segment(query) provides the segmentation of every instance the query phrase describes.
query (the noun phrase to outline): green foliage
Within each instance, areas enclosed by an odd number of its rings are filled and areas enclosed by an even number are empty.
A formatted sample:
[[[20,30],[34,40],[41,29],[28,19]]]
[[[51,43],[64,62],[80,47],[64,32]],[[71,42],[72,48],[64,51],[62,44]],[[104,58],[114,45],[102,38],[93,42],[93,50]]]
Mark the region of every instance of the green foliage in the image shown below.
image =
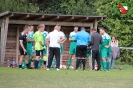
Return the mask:
[[[130,11],[131,5],[133,5],[133,0],[1,0],[0,3],[0,12],[3,12],[8,10],[12,11],[23,12],[34,12],[50,14],[63,14],[82,15],[101,15],[99,16],[107,15],[107,19],[100,21],[98,26],[101,27],[101,26],[106,28],[111,36],[114,35],[116,36],[119,42],[119,46],[124,47],[133,47],[133,41],[132,43],[133,37],[132,35],[133,31],[133,13],[130,14],[124,17],[122,17],[116,13],[116,9],[114,8],[114,4],[117,3],[122,2],[126,2],[130,4],[132,4],[128,6]],[[119,59],[129,64],[133,64],[133,50],[121,50],[121,56]]]
[[[119,41],[119,46],[124,47],[133,47],[133,41],[132,43],[133,37],[132,35],[133,31],[133,20],[130,19],[133,19],[133,13],[130,13],[132,14],[125,16],[127,17],[120,17],[120,16],[116,14],[115,9],[114,10],[113,6],[116,1],[119,2],[128,2],[127,1],[123,0],[123,1],[114,0],[98,0],[95,2],[95,6],[97,6],[97,14],[103,15],[107,15],[108,18],[104,20],[99,22],[99,26],[102,26],[108,29],[109,30],[109,34],[111,35],[115,35]],[[127,63],[128,64],[133,64],[133,50],[121,50],[121,57],[119,59],[122,61]],[[128,0],[128,1],[129,2],[130,1],[132,0]]]
[[[18,12],[36,12],[37,8],[37,6],[32,4],[33,3],[28,3],[27,0],[1,0],[0,3],[0,12],[9,11],[7,10]]]

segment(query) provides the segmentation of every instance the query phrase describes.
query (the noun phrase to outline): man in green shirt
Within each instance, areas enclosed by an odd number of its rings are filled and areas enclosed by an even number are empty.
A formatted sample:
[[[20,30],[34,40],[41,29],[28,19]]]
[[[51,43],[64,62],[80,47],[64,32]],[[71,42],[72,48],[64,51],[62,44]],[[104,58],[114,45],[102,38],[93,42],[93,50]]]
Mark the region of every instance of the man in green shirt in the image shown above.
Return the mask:
[[[78,31],[78,26],[75,26],[74,29],[74,31],[70,33],[69,38],[70,43],[69,54],[70,54],[68,60],[68,70],[70,68],[72,60],[73,55],[76,53],[76,45],[77,45],[75,41],[74,42],[74,37]]]
[[[106,33],[104,28],[100,28],[100,34],[102,34],[102,44],[100,46],[100,50],[101,62],[101,66],[104,71],[109,71],[110,69],[110,68],[109,65],[110,67],[109,59],[108,59],[110,54],[109,53],[110,48],[111,44],[111,40],[110,36]]]
[[[42,56],[42,51],[44,48],[44,40],[42,34],[43,30],[44,32],[44,26],[45,28],[44,24],[39,24],[41,25],[38,25],[37,29],[39,30],[35,32],[33,36],[34,36],[35,44],[36,56],[34,62],[34,68],[37,69],[38,69],[38,65],[40,58],[41,54]]]
[[[34,33],[34,26],[32,25],[28,25],[29,27],[28,26],[29,31],[27,35],[27,53],[28,57],[29,67],[31,66],[31,62],[33,57],[34,52],[33,47],[34,43],[33,45],[34,41],[33,35]]]

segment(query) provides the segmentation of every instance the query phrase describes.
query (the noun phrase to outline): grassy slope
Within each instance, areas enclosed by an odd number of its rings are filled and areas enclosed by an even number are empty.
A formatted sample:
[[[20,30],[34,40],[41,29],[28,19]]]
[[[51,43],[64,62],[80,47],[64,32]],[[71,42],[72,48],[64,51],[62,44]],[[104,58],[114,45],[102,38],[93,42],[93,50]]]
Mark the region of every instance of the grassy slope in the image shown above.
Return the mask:
[[[63,70],[59,71],[53,70],[48,71],[44,70],[25,70],[27,69],[21,70],[17,69],[5,68],[1,67],[0,70],[0,88],[133,88],[133,68],[128,66],[123,66],[130,69],[126,69],[119,71],[121,70],[113,70],[109,72],[95,72],[89,71],[89,70],[84,72],[80,70],[76,71],[78,72],[71,70]]]

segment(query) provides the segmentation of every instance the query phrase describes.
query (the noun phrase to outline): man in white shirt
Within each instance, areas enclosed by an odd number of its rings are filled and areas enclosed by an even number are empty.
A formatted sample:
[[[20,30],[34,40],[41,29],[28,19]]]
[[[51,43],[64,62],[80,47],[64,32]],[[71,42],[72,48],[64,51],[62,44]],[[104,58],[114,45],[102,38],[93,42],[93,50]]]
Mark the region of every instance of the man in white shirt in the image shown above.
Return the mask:
[[[46,38],[46,42],[47,44],[50,48],[49,47],[50,50],[48,58],[48,61],[47,70],[49,70],[51,66],[54,55],[55,55],[56,61],[56,66],[57,70],[60,70],[60,45],[62,42],[62,40],[63,42],[65,38],[63,34],[58,31],[60,31],[60,27],[61,27],[58,23],[54,28],[54,30],[48,34]]]

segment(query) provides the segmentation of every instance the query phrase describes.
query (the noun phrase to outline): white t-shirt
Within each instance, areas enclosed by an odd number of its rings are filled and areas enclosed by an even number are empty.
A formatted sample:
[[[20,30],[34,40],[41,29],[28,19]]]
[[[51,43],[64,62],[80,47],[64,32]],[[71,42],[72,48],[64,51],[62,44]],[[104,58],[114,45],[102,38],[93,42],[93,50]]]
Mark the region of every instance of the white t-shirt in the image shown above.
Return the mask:
[[[55,31],[50,32],[47,36],[46,38],[50,39],[50,45],[48,46],[52,47],[56,47],[60,48],[60,43],[58,43],[58,40],[62,39],[60,38],[64,36],[64,33],[62,32],[58,32],[57,30],[53,30]]]

